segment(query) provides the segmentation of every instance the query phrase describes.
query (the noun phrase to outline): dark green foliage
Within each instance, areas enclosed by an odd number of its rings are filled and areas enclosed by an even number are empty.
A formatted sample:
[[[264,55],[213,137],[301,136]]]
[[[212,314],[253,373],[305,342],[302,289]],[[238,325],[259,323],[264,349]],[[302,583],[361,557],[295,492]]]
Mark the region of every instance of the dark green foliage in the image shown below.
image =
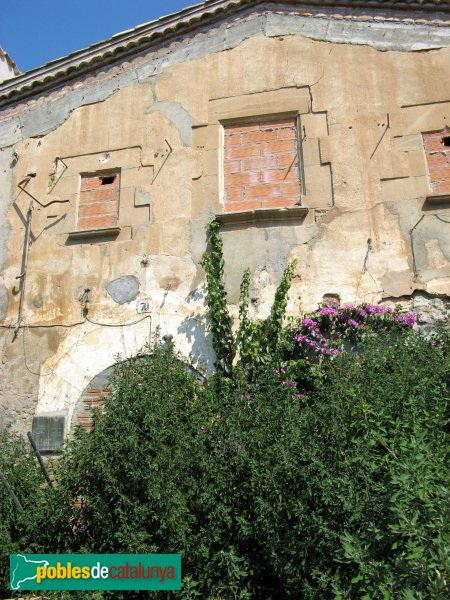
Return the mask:
[[[0,485],[0,597],[10,597],[9,584],[9,554],[21,552],[38,552],[48,543],[47,532],[47,521],[52,500],[52,493],[48,488],[37,461],[30,452],[29,442],[7,429],[0,430],[0,468],[22,507],[23,511],[17,510],[1,482]]]
[[[191,464],[192,453],[190,423],[192,408],[197,399],[198,387],[194,374],[174,356],[170,345],[156,345],[151,355],[144,355],[120,365],[113,377],[111,397],[106,403],[103,417],[98,411],[94,416],[92,434],[79,428],[60,465],[59,489],[78,503],[73,509],[79,522],[73,544],[76,550],[91,550],[95,547],[98,552],[175,552],[185,547],[191,520],[189,505],[190,496],[195,490],[195,464]]]
[[[175,357],[170,346],[156,344],[150,354],[118,367],[104,416],[97,414],[91,435],[80,431],[60,464],[59,502],[70,506],[72,527],[67,550],[91,552],[182,552],[185,587],[179,597],[190,598],[423,598],[442,599],[448,596],[449,566],[448,443],[445,430],[449,391],[449,357],[448,334],[429,342],[417,332],[404,337],[380,336],[366,339],[357,353],[343,353],[330,361],[326,373],[305,396],[285,370],[259,365],[250,380],[247,368],[235,367],[234,378],[223,380],[219,389],[213,382],[199,388],[193,373]]]
[[[47,533],[47,541],[35,534],[43,520],[39,509],[26,523],[10,509],[1,533],[9,550],[108,552],[182,552],[184,585],[180,598],[385,598],[446,599],[450,574],[448,561],[449,537],[448,467],[449,329],[428,341],[419,334],[368,337],[354,354],[345,352],[328,361],[326,371],[305,394],[298,392],[303,385],[284,370],[262,365],[254,368],[251,380],[247,368],[236,367],[233,379],[224,379],[219,389],[213,381],[200,388],[192,371],[176,358],[170,346],[156,343],[150,353],[118,367],[104,415],[96,414],[91,435],[80,430],[59,465],[59,488],[54,496],[39,486],[40,475],[16,439],[13,454],[27,474],[32,473],[31,487],[47,497],[49,530],[64,532],[65,545]],[[10,502],[2,496],[2,510]]]
[[[232,323],[227,304],[227,300],[223,276],[224,269],[223,250],[223,244],[220,234],[220,224],[214,220],[208,225],[208,237],[209,251],[204,254],[200,263],[206,273],[207,285],[207,301],[213,334],[213,347],[216,354],[215,366],[218,373],[225,376],[230,376],[232,371],[232,365],[235,352],[232,330]]]
[[[202,496],[205,505],[201,522],[207,523],[195,541],[204,551],[204,559],[222,581],[236,580],[243,597],[260,598],[444,598],[448,595],[449,565],[448,442],[444,428],[449,392],[448,348],[438,349],[415,333],[400,340],[388,337],[369,339],[357,354],[343,354],[332,361],[326,377],[315,392],[299,398],[291,381],[263,368],[251,385],[244,375],[219,398],[213,394],[208,398],[209,418],[204,418],[205,460],[203,473],[208,474]],[[193,561],[195,579],[204,580],[204,560]],[[224,567],[221,561],[225,555],[232,566]],[[213,578],[203,590],[214,589]]]

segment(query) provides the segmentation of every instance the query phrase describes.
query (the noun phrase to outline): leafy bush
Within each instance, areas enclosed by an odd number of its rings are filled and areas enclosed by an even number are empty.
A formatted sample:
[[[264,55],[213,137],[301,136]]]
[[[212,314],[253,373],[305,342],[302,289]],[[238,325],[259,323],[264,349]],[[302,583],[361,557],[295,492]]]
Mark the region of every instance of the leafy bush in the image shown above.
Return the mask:
[[[180,597],[231,598],[444,598],[449,589],[448,452],[445,429],[449,387],[448,338],[433,343],[414,332],[406,337],[382,335],[363,341],[359,354],[343,353],[330,361],[326,374],[308,394],[298,393],[302,384],[281,371],[262,364],[249,380],[248,369],[235,367],[233,379],[223,379],[219,388],[212,379],[205,387],[199,386],[193,373],[177,359],[170,346],[156,344],[150,354],[118,369],[104,416],[96,414],[92,434],[79,431],[61,464],[59,493],[73,504],[71,550],[97,552],[182,552],[185,588]]]
[[[51,493],[47,486],[44,478],[36,459],[30,454],[28,441],[8,429],[0,429],[0,469],[23,509],[22,511],[17,510],[12,499],[0,481],[0,597],[10,597],[9,584],[9,554],[21,552],[39,552],[45,544],[47,514]]]

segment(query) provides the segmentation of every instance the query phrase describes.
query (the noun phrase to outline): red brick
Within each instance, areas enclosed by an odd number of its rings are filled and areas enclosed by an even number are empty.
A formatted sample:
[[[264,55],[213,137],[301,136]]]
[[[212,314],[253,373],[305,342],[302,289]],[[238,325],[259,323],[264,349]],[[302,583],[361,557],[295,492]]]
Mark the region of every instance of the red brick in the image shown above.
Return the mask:
[[[261,203],[258,200],[254,199],[252,200],[248,200],[240,202],[236,202],[226,203],[225,207],[226,211],[230,213],[235,212],[248,211],[256,209],[261,207]]]
[[[280,167],[287,167],[293,169],[295,168],[298,173],[298,156],[297,152],[293,153],[287,153],[278,155],[277,159]]]
[[[441,193],[450,193],[450,177],[448,180],[443,182],[439,182],[438,189],[439,187],[438,192]]]
[[[258,184],[260,181],[260,174],[257,170],[256,172],[248,172],[235,174],[225,175],[225,184],[226,188],[235,186],[246,185],[250,185],[252,186]]]
[[[261,143],[267,141],[276,140],[276,133],[277,133],[275,129],[271,130],[264,130],[253,132],[245,133],[243,136],[243,144],[250,144]]]
[[[279,161],[277,156],[270,156],[270,157],[247,159],[241,161],[241,166],[242,172],[248,171],[261,170],[276,168],[279,166]]]
[[[435,153],[427,154],[427,161],[428,165],[433,166],[445,165],[448,164],[448,159],[447,155],[443,155],[440,151]]]
[[[240,168],[241,164],[240,161],[236,160],[237,161],[225,161],[224,170],[224,174],[238,173],[240,172]]]
[[[289,152],[296,153],[296,146],[293,140],[285,140],[281,141],[266,142],[262,144],[262,152],[263,156],[265,156]]]
[[[422,134],[423,140],[424,145],[426,149],[429,149],[437,145],[443,145],[444,132],[436,132],[434,133],[428,133]]]
[[[81,190],[86,190],[95,189],[101,187],[118,188],[120,183],[120,173],[105,173],[103,174],[98,174],[90,176],[82,176],[81,185]],[[109,184],[103,184],[102,180],[106,177],[114,177],[113,183]]]
[[[281,194],[281,184],[276,185],[270,184],[259,184],[248,189],[247,194],[247,198],[279,197]]]
[[[234,146],[239,146],[241,143],[241,136],[240,132],[234,135],[225,135],[224,138],[224,142],[225,148],[231,147]]]
[[[438,167],[430,168],[429,171],[430,178],[434,181],[443,181],[449,179],[450,179],[450,167],[444,166],[440,166],[442,167]]]
[[[117,220],[116,216],[101,216],[97,217],[92,217],[79,219],[78,224],[78,230],[95,229],[99,229],[104,228],[111,227],[116,225]]]
[[[242,187],[235,187],[233,188],[226,188],[225,190],[225,194],[226,202],[241,201],[244,199],[244,188]]]
[[[278,199],[274,198],[262,199],[262,208],[286,208],[296,206],[299,198],[287,197],[283,197]]]
[[[117,215],[117,204],[116,200],[111,202],[92,203],[80,205],[79,212],[79,218],[98,215]]]
[[[245,158],[259,157],[261,154],[261,145],[248,145],[250,146],[233,147],[225,150],[225,156],[226,160],[231,160]]]
[[[279,128],[277,132],[277,139],[282,140],[292,140],[297,139],[297,134],[295,129],[293,128]]]
[[[99,188],[97,189],[84,191],[80,193],[80,203],[88,203],[101,201],[116,200],[118,195],[118,190],[109,188]]]
[[[298,182],[292,183],[288,183],[286,182],[281,184],[282,195],[287,196],[295,196],[295,195],[299,196],[300,194],[300,187]]]
[[[290,169],[282,168],[284,169],[267,170],[262,173],[264,183],[280,182],[289,181],[298,181],[298,174],[295,169]]]
[[[293,205],[297,203],[300,193],[300,186],[298,165],[297,132],[295,118],[283,118],[278,120],[233,125],[225,128],[225,172],[224,182],[227,211],[248,210],[261,206],[270,206],[277,207]],[[240,134],[241,146],[231,145],[226,140]],[[240,160],[240,172],[237,164]]]

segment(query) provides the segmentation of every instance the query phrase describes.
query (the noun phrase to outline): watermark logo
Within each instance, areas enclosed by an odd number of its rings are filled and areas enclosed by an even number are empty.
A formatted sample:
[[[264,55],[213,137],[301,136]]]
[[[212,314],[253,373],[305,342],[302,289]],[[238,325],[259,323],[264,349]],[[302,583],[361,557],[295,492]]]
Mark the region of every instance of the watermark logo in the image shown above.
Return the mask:
[[[13,591],[35,590],[181,590],[181,555],[176,554],[39,554],[10,554],[10,586]]]

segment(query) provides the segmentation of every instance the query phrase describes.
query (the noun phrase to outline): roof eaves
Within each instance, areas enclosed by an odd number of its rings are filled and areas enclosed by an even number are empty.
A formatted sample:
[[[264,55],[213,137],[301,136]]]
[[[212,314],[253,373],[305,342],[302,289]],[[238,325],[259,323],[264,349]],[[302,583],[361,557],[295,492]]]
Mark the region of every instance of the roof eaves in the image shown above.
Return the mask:
[[[169,38],[181,29],[187,31],[196,27],[198,23],[216,20],[222,12],[232,13],[244,6],[252,6],[262,4],[278,4],[273,0],[207,0],[190,6],[179,11],[116,34],[111,37],[57,59],[5,81],[0,86],[0,104],[8,103],[8,98],[14,96],[13,100],[31,95],[37,89],[47,89],[56,81],[62,83],[73,78],[75,72],[79,74],[96,68],[100,63],[105,64],[112,62],[119,53],[124,56],[133,52],[136,45],[144,49],[163,37]],[[436,11],[443,12],[450,12],[450,0],[282,0],[283,4],[307,5],[341,7],[354,7]]]
[[[207,0],[198,4],[192,5],[180,11],[125,31],[59,58],[10,79],[0,85],[0,98],[4,99],[16,94],[22,96],[21,92],[36,87],[44,87],[51,81],[56,80],[63,82],[72,77],[71,72],[87,71],[97,66],[100,61],[110,62],[111,58],[120,53],[125,56],[137,45],[144,47],[152,44],[154,40],[171,35],[180,29],[189,30],[199,22],[212,18],[218,13],[247,4],[258,4],[261,0]]]

